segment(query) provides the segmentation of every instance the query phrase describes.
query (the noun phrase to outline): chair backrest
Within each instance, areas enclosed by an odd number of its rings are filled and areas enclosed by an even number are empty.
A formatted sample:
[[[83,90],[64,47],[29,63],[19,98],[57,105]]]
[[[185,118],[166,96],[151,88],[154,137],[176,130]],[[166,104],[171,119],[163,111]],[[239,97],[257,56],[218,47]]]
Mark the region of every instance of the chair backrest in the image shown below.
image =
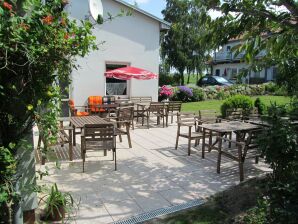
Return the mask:
[[[119,121],[132,121],[134,117],[134,108],[133,106],[129,106],[127,107],[119,107],[117,111],[117,117]]]
[[[127,102],[120,102],[119,105],[120,109],[122,107],[134,107],[134,103],[130,101],[125,101]]]
[[[156,102],[150,102],[149,111],[152,112],[157,112],[161,114],[163,114],[167,112],[167,107],[169,106],[164,103]]]
[[[148,103],[152,102],[152,97],[150,96],[139,96],[137,97],[131,97],[130,100],[131,101],[134,103],[146,103],[150,104]]]
[[[194,112],[179,112],[177,115],[177,121],[178,125],[183,124],[192,125],[196,126],[197,122],[197,114]]]
[[[168,104],[168,111],[171,112],[180,112],[181,110],[182,105],[182,101],[169,101]]]
[[[75,110],[75,105],[73,100],[71,98],[68,103],[71,116],[76,116],[77,112],[76,108]]]
[[[103,104],[103,97],[101,96],[89,96],[88,99],[88,108],[89,108],[91,112],[98,112],[103,111],[98,108],[98,106],[102,104]]]
[[[82,137],[83,138],[86,145],[85,144],[85,149],[107,149],[107,150],[111,149],[115,149],[116,145],[116,137],[115,128],[114,124],[108,123],[104,124],[85,124],[83,128]],[[103,144],[98,144],[98,143],[102,143]]]
[[[235,109],[227,109],[226,112],[226,118],[232,120],[242,120],[243,118],[243,109],[241,108],[237,108]]]
[[[115,96],[103,96],[102,99],[102,103],[105,104],[113,104],[117,101],[116,100]]]
[[[204,123],[214,123],[218,122],[218,118],[219,114],[216,110],[199,110],[199,119]]]

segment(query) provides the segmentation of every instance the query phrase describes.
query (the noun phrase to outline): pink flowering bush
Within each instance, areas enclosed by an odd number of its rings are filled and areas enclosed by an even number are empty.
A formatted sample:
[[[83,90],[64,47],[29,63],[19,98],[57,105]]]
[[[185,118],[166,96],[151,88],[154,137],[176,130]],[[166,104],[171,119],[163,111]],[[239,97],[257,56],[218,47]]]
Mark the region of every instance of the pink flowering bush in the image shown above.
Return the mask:
[[[170,98],[173,94],[173,90],[172,88],[165,85],[163,85],[159,90],[159,101],[164,100]]]

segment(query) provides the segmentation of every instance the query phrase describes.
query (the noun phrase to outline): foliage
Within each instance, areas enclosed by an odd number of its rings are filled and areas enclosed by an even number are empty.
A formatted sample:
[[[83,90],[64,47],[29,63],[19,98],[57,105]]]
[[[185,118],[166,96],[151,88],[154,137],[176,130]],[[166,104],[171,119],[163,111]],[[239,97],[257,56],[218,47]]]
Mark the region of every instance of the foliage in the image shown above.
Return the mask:
[[[165,85],[164,85],[160,88],[159,89],[159,99],[160,101],[170,98],[173,94],[173,89],[172,87],[168,87]]]
[[[172,96],[172,100],[177,101],[187,102],[191,102],[192,100],[193,94],[192,89],[185,86],[178,86],[174,93],[173,98]]]
[[[192,91],[193,94],[192,99],[193,102],[202,101],[206,99],[206,95],[203,89],[199,87],[198,87],[195,85],[188,85],[188,86]]]
[[[258,202],[258,206],[253,208],[249,210],[245,216],[243,218],[243,223],[248,224],[264,224],[268,223],[267,218],[268,208],[268,204],[266,200],[261,200]]]
[[[175,80],[174,76],[166,73],[160,73],[159,76],[159,86],[168,85],[172,85],[176,84],[176,80]]]
[[[66,193],[59,191],[56,183],[52,186],[51,186],[50,190],[46,195],[41,198],[41,201],[45,201],[45,217],[43,217],[47,220],[52,220],[55,216],[58,212],[58,214],[61,219],[64,218],[62,213],[61,212],[65,211],[69,213],[73,207],[74,205],[74,200],[71,194],[67,192]]]
[[[161,53],[162,59],[169,65],[174,68],[179,72],[180,84],[184,86],[184,72],[186,71],[189,73],[196,70],[198,74],[203,70],[206,53],[205,48],[196,36],[201,32],[205,32],[204,20],[202,19],[205,12],[197,7],[194,1],[171,0],[167,0],[166,8],[162,11],[165,20],[171,23],[170,29],[162,36]]]
[[[226,117],[226,112],[229,108],[230,109],[242,108],[245,113],[249,113],[249,112],[253,107],[253,102],[251,98],[247,96],[241,95],[235,95],[225,100],[221,106],[221,113],[223,117]]]
[[[258,114],[262,115],[265,114],[266,108],[265,104],[259,99],[261,98],[256,98],[255,103],[254,101],[254,106],[257,108],[258,112]]]
[[[286,90],[285,86],[278,86],[276,83],[272,82],[268,82],[270,83],[266,83],[264,84],[265,88],[265,91],[270,94],[277,95],[281,95],[282,97],[282,95],[286,96],[288,94],[287,92],[287,88]]]
[[[249,64],[249,70],[259,71],[263,68],[273,66],[277,67],[277,81],[279,85],[285,85],[291,95],[297,95],[298,77],[298,60],[297,53],[298,47],[297,43],[298,39],[298,30],[297,25],[298,19],[298,6],[296,1],[290,0],[277,1],[273,0],[258,0],[236,1],[232,0],[222,1],[206,0],[208,1],[196,0],[197,6],[203,10],[217,10],[221,12],[220,16],[213,20],[206,20],[208,23],[208,33],[201,35],[201,41],[209,44],[210,49],[215,49],[227,43],[228,40],[234,38],[242,39],[241,43],[232,49],[236,54],[243,53],[244,55],[243,60]]]
[[[75,65],[76,56],[84,56],[97,47],[92,31],[93,24],[86,20],[78,22],[69,19],[63,9],[66,2],[62,0],[42,1],[33,1],[29,0],[19,1],[6,0],[0,2],[0,93],[0,147],[8,149],[14,157],[17,148],[10,148],[11,144],[18,145],[27,133],[32,130],[33,123],[36,119],[40,124],[45,126],[43,130],[47,128],[53,133],[55,132],[54,126],[57,124],[54,115],[58,113],[57,109],[58,103],[57,87],[60,82],[68,83],[71,70],[77,67]],[[4,188],[11,199],[13,193],[13,188],[5,188],[5,184],[11,183],[14,170],[12,169],[7,182],[1,184],[1,196]],[[11,163],[9,156],[5,156],[3,163]],[[7,206],[8,201],[0,204],[1,208]],[[43,133],[50,133],[46,131]]]
[[[298,198],[298,137],[297,126],[291,125],[289,120],[282,119],[285,114],[286,108],[274,105],[269,108],[269,115],[267,120],[270,124],[270,128],[260,137],[259,142],[261,152],[265,155],[265,160],[273,171],[269,176],[268,185],[268,193],[267,195],[270,211],[267,217],[269,223],[297,223],[298,215],[298,203],[296,199]]]

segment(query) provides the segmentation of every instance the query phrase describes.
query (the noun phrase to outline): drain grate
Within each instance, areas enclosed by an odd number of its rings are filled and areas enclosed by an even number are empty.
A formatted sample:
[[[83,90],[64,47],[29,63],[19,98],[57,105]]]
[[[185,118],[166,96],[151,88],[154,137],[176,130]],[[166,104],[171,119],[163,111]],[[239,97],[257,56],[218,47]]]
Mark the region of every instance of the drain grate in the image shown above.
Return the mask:
[[[154,218],[160,217],[160,216],[169,214],[186,209],[197,206],[202,205],[205,201],[201,199],[196,199],[183,204],[175,205],[170,207],[164,208],[159,209],[137,215],[132,217],[128,219],[122,220],[113,223],[116,224],[135,224],[150,220]]]

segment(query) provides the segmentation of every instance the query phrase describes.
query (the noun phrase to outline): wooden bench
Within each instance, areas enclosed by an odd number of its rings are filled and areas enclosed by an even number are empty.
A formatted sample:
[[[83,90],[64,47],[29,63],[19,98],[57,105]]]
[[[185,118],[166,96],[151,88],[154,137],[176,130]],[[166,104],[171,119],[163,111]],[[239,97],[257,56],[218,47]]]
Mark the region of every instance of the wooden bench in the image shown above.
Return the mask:
[[[37,148],[37,154],[40,159],[42,165],[43,164],[45,163],[45,159],[42,155],[41,148],[41,142],[42,142],[45,148],[52,147],[52,146],[61,145],[61,147],[64,147],[64,144],[69,144],[69,160],[72,161],[73,159],[73,153],[72,134],[73,128],[69,126],[64,127],[63,122],[67,121],[67,118],[63,119],[62,117],[59,121],[60,123],[58,129],[57,134],[55,137],[55,142],[49,143],[47,144],[43,135],[43,131],[41,127],[40,126],[38,127],[39,131],[39,134]]]

